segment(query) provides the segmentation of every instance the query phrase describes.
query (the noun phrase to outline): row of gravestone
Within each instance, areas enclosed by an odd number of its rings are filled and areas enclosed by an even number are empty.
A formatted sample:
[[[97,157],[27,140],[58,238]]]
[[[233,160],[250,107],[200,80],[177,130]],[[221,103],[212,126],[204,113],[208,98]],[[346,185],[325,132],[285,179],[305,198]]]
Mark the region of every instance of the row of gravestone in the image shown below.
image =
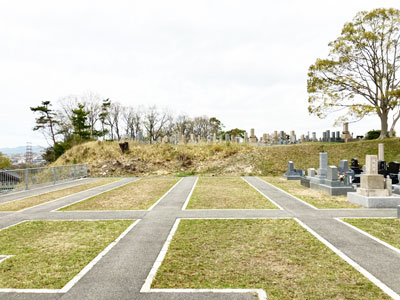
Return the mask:
[[[313,168],[309,168],[306,175],[304,170],[295,169],[293,161],[289,161],[288,166],[288,171],[283,175],[289,180],[300,180],[303,186],[321,191],[331,195],[345,195],[349,192],[354,192],[360,184],[360,178],[361,174],[365,173],[365,166],[361,169],[357,158],[352,158],[350,168],[349,168],[347,160],[341,160],[338,167],[334,166],[328,166],[328,153],[320,153],[319,156],[320,165],[317,171]],[[396,162],[389,162],[388,164],[383,160],[379,160],[377,166],[378,174],[382,174],[384,178],[390,178],[395,192],[400,192],[400,187],[399,183],[400,175],[400,163]]]

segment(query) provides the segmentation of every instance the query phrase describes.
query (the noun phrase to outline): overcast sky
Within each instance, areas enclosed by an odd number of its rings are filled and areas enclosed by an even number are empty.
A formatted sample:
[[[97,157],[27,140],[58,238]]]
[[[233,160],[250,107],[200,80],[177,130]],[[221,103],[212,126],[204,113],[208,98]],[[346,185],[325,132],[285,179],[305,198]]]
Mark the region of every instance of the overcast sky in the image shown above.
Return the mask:
[[[319,57],[324,59],[328,53],[328,43],[338,37],[345,22],[351,21],[358,11],[382,7],[400,8],[399,0],[391,0],[281,1],[223,1],[217,0],[147,1],[44,1],[0,1],[0,94],[1,98],[0,119],[0,147],[24,146],[28,141],[36,145],[47,145],[41,134],[33,132],[34,116],[29,107],[38,105],[44,100],[55,102],[64,96],[92,91],[112,100],[128,105],[155,105],[168,108],[176,114],[184,113],[192,116],[205,115],[218,117],[229,129],[237,127],[248,130],[254,127],[257,135],[276,130],[295,130],[297,134],[315,131],[320,135],[323,130],[333,129],[334,116],[321,120],[308,114],[306,84],[308,67]],[[371,129],[380,127],[378,117],[372,117],[350,125],[350,130],[356,134],[362,134]]]

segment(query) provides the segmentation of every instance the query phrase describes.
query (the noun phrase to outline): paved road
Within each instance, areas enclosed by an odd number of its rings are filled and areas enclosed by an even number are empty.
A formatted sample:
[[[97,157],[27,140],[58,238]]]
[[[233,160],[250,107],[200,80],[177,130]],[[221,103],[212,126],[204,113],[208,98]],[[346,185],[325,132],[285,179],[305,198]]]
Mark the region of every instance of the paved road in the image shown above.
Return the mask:
[[[166,299],[255,299],[253,294],[179,293],[140,293],[141,288],[151,269],[171,229],[177,218],[251,218],[296,217],[396,292],[400,294],[400,255],[392,250],[355,231],[334,219],[336,217],[396,217],[396,209],[326,210],[318,210],[306,205],[280,190],[255,177],[243,178],[281,206],[283,210],[181,210],[181,209],[195,182],[196,177],[186,177],[179,182],[171,192],[150,211],[59,212],[53,211],[58,208],[106,190],[101,187],[76,195],[72,195],[61,200],[45,204],[20,212],[0,214],[0,229],[24,220],[103,219],[141,219],[139,223],[71,289],[65,294],[0,293],[0,299],[60,299],[64,300],[91,299],[141,299],[145,300]],[[119,186],[135,179],[124,179],[107,186],[108,188]]]

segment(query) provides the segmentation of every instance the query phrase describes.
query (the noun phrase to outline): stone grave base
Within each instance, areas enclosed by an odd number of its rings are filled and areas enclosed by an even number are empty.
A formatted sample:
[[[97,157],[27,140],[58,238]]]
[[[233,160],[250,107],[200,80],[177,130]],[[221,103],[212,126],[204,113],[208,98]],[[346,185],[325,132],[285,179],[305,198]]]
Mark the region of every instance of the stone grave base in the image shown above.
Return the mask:
[[[321,184],[315,183],[311,181],[310,184],[310,188],[333,196],[343,195],[347,195],[348,192],[355,192],[355,189],[351,186],[332,186],[324,184]]]
[[[393,188],[393,193],[398,194],[400,195],[400,184],[396,184],[392,186]]]
[[[282,176],[288,180],[301,180],[302,176],[300,175],[287,175],[285,174]]]
[[[300,181],[302,186],[309,188],[310,188],[310,179],[306,177],[301,177]]]
[[[369,197],[361,195],[355,192],[351,192],[347,194],[347,200],[352,203],[365,207],[370,208],[397,208],[400,204],[400,195],[387,196],[375,197]]]

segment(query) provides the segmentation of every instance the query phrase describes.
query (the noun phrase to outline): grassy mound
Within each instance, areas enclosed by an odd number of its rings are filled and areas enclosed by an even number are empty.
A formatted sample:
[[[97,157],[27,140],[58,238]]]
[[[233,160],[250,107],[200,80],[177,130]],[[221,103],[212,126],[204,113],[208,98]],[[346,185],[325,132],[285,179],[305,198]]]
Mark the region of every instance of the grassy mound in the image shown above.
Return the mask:
[[[85,143],[72,148],[56,161],[54,165],[62,165],[76,163],[89,163],[90,176],[105,176],[128,175],[144,176],[151,175],[190,175],[194,174],[205,175],[282,175],[285,171],[289,160],[294,161],[296,168],[305,169],[312,167],[318,168],[319,160],[318,153],[324,151],[328,153],[329,165],[338,165],[341,159],[358,158],[362,165],[365,161],[365,154],[378,154],[378,143],[383,142],[385,146],[385,161],[400,161],[400,138],[394,138],[381,141],[376,140],[368,141],[361,141],[349,143],[307,143],[299,145],[271,146],[255,146],[234,143],[220,144],[174,145],[167,144],[157,145],[140,144],[135,142],[129,142],[130,152],[122,154],[117,142],[105,142],[97,141]]]

